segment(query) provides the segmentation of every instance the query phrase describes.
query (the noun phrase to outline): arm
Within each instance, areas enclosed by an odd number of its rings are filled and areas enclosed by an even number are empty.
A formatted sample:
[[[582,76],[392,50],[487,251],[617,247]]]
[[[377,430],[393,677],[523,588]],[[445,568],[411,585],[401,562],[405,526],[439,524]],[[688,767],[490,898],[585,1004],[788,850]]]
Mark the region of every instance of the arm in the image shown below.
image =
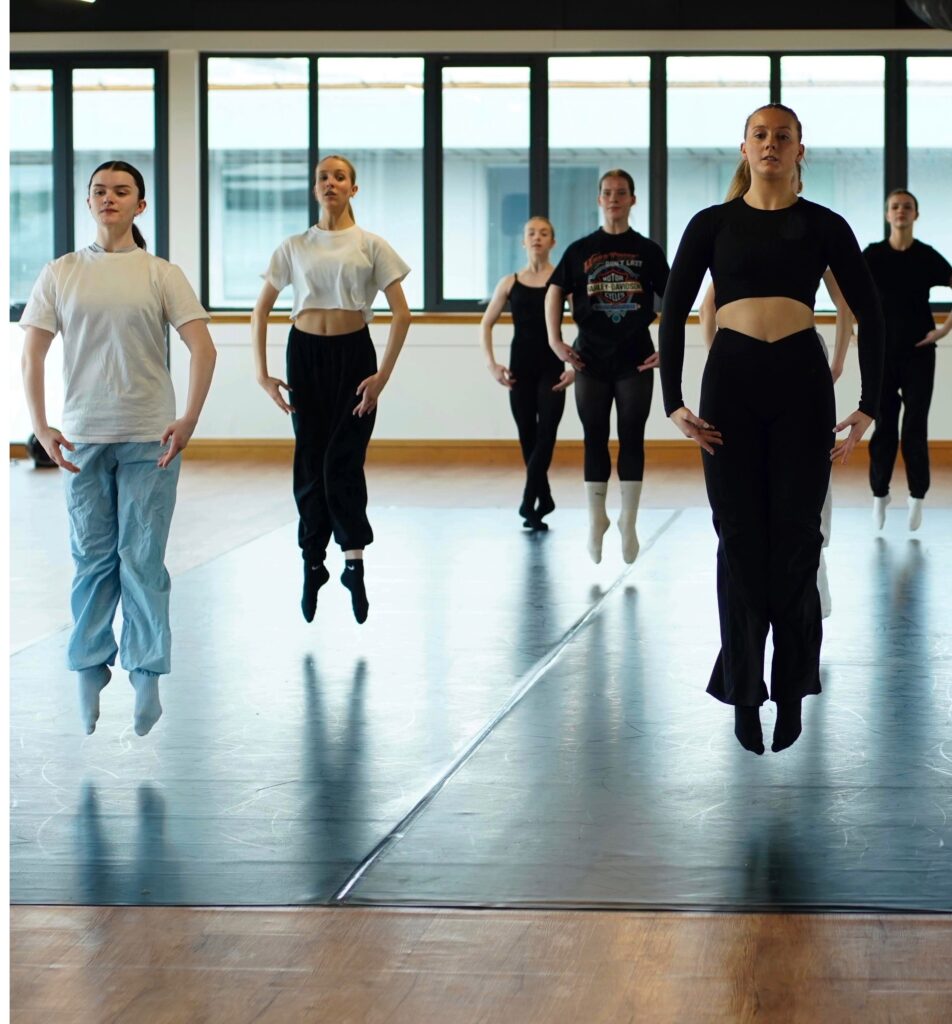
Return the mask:
[[[584,365],[576,352],[569,346],[562,341],[561,334],[565,293],[561,287],[550,283],[545,296],[545,317],[549,346],[558,357],[571,366],[573,370],[583,369]]]
[[[716,331],[714,287],[711,283],[705,294],[699,308],[699,319],[704,344],[707,351],[711,349]]]
[[[834,350],[831,362],[831,372],[834,383],[839,379],[843,371],[849,343],[853,333],[854,318],[851,310],[846,302],[834,276],[828,268],[823,275],[823,280],[829,292],[836,311],[835,335]]]
[[[488,306],[480,322],[481,340],[489,372],[497,382],[509,390],[514,382],[508,367],[496,362],[494,357],[492,337],[492,330],[504,308],[514,280],[514,275],[510,274],[501,279],[498,283]]]
[[[713,241],[711,213],[704,210],[693,218],[686,228],[677,252],[665,292],[659,336],[660,371],[665,413],[685,436],[697,441],[700,446],[711,455],[715,454],[713,446],[723,444],[720,432],[696,415],[684,405],[682,393],[682,378],[684,354],[685,322],[703,281],[704,274],[710,264]]]
[[[850,427],[848,438],[835,444],[830,458],[846,462],[850,453],[872,423],[878,411],[882,381],[885,338],[885,326],[878,294],[868,267],[851,230],[842,218],[837,217],[831,229],[829,267],[846,301],[856,318],[858,326],[858,344],[861,379],[861,396],[857,410],[835,427],[836,433]]]
[[[282,395],[280,389],[290,392],[288,384],[280,379],[269,375],[267,364],[267,328],[269,316],[280,293],[271,283],[266,281],[262,288],[251,316],[252,343],[257,383],[264,389],[279,408],[286,414],[294,411]]]
[[[190,353],[188,394],[184,414],[167,427],[162,438],[162,444],[169,443],[168,451],[157,462],[160,468],[166,468],[181,450],[186,447],[193,433],[209,390],[217,356],[215,348],[209,333],[206,321],[197,319],[181,325],[177,330]]]
[[[376,409],[379,395],[389,380],[409,329],[411,316],[400,281],[394,281],[383,290],[392,314],[387,344],[377,373],[361,381],[357,388],[356,394],[361,396],[361,400],[354,410],[354,415],[362,416]]]
[[[61,446],[71,451],[75,448],[57,428],[50,427],[46,419],[44,370],[46,357],[55,335],[51,332],[30,325],[26,329],[21,364],[25,393],[34,433],[48,455],[60,467],[75,473],[81,472],[79,467],[67,461],[61,450]]]
[[[945,320],[941,327],[938,327],[927,333],[926,337],[921,341],[917,343],[915,347],[923,347],[937,342],[948,335],[952,330],[952,311],[946,315]],[[952,278],[949,282],[949,287],[952,287]]]

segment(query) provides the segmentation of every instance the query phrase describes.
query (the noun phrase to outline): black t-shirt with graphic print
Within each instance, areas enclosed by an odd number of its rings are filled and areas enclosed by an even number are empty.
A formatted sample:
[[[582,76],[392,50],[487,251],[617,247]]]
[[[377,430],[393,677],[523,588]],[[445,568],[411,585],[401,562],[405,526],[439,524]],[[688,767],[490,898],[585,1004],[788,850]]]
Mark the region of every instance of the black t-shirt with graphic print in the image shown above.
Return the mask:
[[[949,285],[952,278],[952,265],[932,247],[917,240],[906,250],[892,249],[887,239],[867,246],[863,252],[881,299],[886,326],[887,347],[891,350],[912,348],[936,327],[930,307],[930,289],[934,286]]]
[[[648,356],[654,349],[646,328],[656,318],[655,297],[663,294],[670,272],[663,250],[657,244],[630,228],[621,234],[610,234],[600,229],[570,244],[549,280],[571,296],[573,318],[585,338],[607,346],[640,338],[639,355]]]

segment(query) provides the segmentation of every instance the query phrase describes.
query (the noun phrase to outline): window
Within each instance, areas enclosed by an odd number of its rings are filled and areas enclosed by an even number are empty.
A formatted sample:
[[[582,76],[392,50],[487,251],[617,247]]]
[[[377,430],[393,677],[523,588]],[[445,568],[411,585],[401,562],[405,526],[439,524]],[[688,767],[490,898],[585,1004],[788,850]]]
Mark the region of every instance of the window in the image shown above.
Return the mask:
[[[831,208],[846,218],[862,247],[883,237],[884,131],[884,58],[880,56],[812,56],[782,57],[781,68],[783,102],[795,110],[803,126],[803,140],[806,151],[803,172],[803,197]],[[817,308],[833,308],[822,283],[817,298]]]
[[[403,284],[410,307],[423,308],[423,71],[423,58],[323,58],[318,59],[318,140],[320,157],[332,154],[345,155],[356,167],[359,192],[353,203],[355,218],[366,230],[384,237],[413,269]],[[383,294],[376,299],[379,308],[387,308]]]
[[[10,134],[10,298],[12,319],[19,319],[19,310],[25,302],[42,267],[54,256],[52,71],[48,69],[11,70]]]
[[[94,240],[96,228],[86,203],[89,179],[95,168],[105,161],[116,159],[130,163],[142,173],[145,182],[147,208],[136,222],[150,250],[155,251],[155,203],[156,193],[155,168],[155,69],[141,68],[77,68],[72,71],[73,107],[74,239],[75,248],[79,248]]]
[[[949,112],[952,108],[952,57],[909,57],[907,61],[908,103],[907,131],[908,147],[908,185],[920,203],[920,218],[914,232],[952,262],[952,192],[949,184],[952,180],[952,125],[949,120]],[[934,302],[949,302],[952,298],[952,288],[934,288],[931,294]]]
[[[556,228],[557,243],[552,259],[556,262],[568,243],[595,230],[600,225],[600,212],[597,204],[598,178],[608,170],[618,168],[628,171],[635,179],[637,203],[632,213],[631,225],[643,234],[648,235],[649,187],[648,164],[649,126],[649,57],[572,57],[548,59],[549,105],[549,216]]]
[[[272,252],[285,237],[308,228],[312,170],[309,166],[309,62],[307,58],[212,58],[208,60],[207,156],[208,296],[211,307],[252,307],[262,286],[260,274],[266,269]],[[290,307],[290,287],[278,305]]]
[[[466,67],[443,67],[442,87],[443,91],[443,298],[486,301],[498,280],[523,264],[525,255],[521,245],[523,226],[529,215],[529,67]]]

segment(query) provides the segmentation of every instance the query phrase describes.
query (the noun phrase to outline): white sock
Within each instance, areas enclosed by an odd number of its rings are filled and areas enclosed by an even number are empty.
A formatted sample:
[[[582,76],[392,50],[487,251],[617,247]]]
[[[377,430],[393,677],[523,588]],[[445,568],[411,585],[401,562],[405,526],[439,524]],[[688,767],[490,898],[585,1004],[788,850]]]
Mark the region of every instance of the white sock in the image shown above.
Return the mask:
[[[923,506],[923,499],[910,497],[908,501],[908,527],[910,531],[918,530],[922,522]]]
[[[829,586],[827,568],[822,550],[820,551],[820,559],[817,577],[817,585],[820,599],[821,611],[821,617],[825,619],[830,616],[832,609],[831,597]]]
[[[130,675],[130,681],[135,690],[134,729],[139,736],[146,736],[161,716],[162,712],[158,690],[159,676],[152,673],[133,671]]]
[[[597,564],[601,562],[603,536],[611,523],[606,512],[607,482],[591,482],[585,481],[587,495],[589,515],[589,536],[587,548],[592,561]]]
[[[109,683],[111,676],[110,669],[105,665],[79,671],[79,691],[81,716],[87,735],[92,734],[95,730],[97,721],[100,716],[100,692]]]
[[[873,497],[873,518],[874,524],[877,529],[882,529],[885,522],[886,508],[890,501],[889,494],[884,497]]]
[[[642,481],[620,481],[621,503],[621,512],[617,523],[622,539],[622,549],[623,559],[626,564],[631,564],[636,560],[640,547],[636,531],[636,523],[642,487]]]

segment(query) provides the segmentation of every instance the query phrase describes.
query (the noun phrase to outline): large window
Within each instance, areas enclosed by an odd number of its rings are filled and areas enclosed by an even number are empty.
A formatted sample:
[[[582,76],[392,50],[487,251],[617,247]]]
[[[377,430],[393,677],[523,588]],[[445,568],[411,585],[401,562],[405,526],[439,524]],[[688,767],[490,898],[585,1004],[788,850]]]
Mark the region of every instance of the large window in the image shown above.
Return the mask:
[[[884,58],[880,56],[813,56],[782,57],[781,68],[783,102],[795,110],[803,126],[803,141],[806,151],[803,169],[803,196],[837,211],[848,220],[862,247],[883,237],[884,145]]]
[[[423,238],[423,58],[322,58],[318,59],[318,131],[319,155],[341,154],[356,166],[359,190],[353,205],[357,222],[369,231],[384,237],[413,269],[403,284],[409,305],[418,309],[424,305]],[[386,307],[385,298],[378,294],[378,305]]]
[[[548,59],[549,105],[549,216],[555,226],[558,245],[552,256],[556,261],[568,243],[598,228],[601,216],[597,204],[598,178],[609,169],[625,169],[635,178],[637,201],[632,217],[632,226],[643,234],[648,235],[649,187],[648,164],[650,59],[646,57],[561,57]]]
[[[920,202],[920,219],[915,226],[916,235],[930,244],[952,262],[952,119],[952,57],[910,57],[907,61],[908,105],[908,171],[907,184]],[[948,302],[952,299],[952,288],[932,290],[933,301]]]
[[[11,70],[10,131],[10,307],[21,306],[26,302],[33,284],[43,265],[54,257],[52,71],[48,69]]]
[[[253,306],[262,285],[260,276],[279,242],[288,235],[306,230],[309,224],[309,191],[312,185],[308,141],[309,60],[305,58],[209,58],[207,123],[208,143],[208,292],[212,308]],[[290,307],[290,287],[278,304]]]
[[[529,215],[529,67],[443,67],[442,87],[443,199],[443,298],[452,299],[487,300],[499,278],[522,265],[525,255],[521,245],[523,226]]]
[[[769,101],[770,62],[768,57],[756,56],[669,57],[666,62],[667,78],[668,206],[667,247],[669,262],[673,259],[688,221],[701,209],[724,202],[729,185],[740,158],[739,150],[747,117],[756,109]]]
[[[77,249],[93,240],[96,228],[86,203],[90,176],[96,167],[108,160],[123,160],[133,165],[142,173],[146,187],[147,208],[136,221],[151,250],[155,248],[155,71],[151,68],[75,68],[72,73],[74,205],[74,238]]]

